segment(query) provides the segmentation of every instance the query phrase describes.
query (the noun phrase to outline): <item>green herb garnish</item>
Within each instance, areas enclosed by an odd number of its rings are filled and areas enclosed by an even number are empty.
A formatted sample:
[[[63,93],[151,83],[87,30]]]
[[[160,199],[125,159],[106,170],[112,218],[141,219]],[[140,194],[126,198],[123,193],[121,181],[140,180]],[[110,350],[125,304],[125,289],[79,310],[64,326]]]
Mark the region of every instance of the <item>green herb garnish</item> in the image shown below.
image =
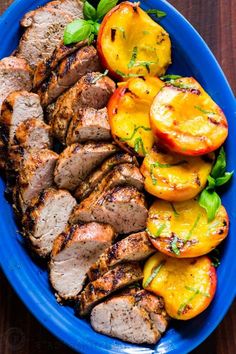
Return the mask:
[[[198,295],[202,295],[206,297],[210,297],[210,295],[206,293],[201,292],[199,289],[195,289],[191,287],[187,286],[185,286],[186,289],[195,293],[185,302],[181,304],[179,308],[177,313],[179,316],[184,313],[184,312],[186,308],[193,299]]]
[[[103,77],[108,75],[109,71],[110,70],[105,70],[104,73],[99,74],[98,76],[94,78],[91,82],[93,85],[95,83]]]
[[[208,218],[208,222],[211,222],[215,217],[217,212],[221,205],[221,199],[215,190],[215,188],[223,185],[227,183],[232,177],[234,172],[226,172],[226,157],[225,152],[223,146],[219,152],[217,159],[213,168],[211,172],[210,176],[208,176],[208,184],[206,188],[202,191],[199,198],[199,202],[200,206],[206,210]]]
[[[133,48],[133,50],[130,61],[128,64],[128,67],[129,69],[133,67],[136,61],[138,52],[138,48],[137,46]]]
[[[177,211],[177,210],[174,205],[174,203],[170,203],[170,204],[175,216],[179,216],[180,215]]]
[[[124,78],[133,77],[138,77],[141,75],[132,73],[127,73],[127,74],[120,71],[121,70],[116,70],[116,73],[120,76]]]
[[[180,253],[180,251],[177,245],[178,238],[176,237],[178,236],[175,236],[172,241],[171,244],[171,249],[173,252],[174,253],[177,255],[181,254]]]
[[[140,152],[140,149],[145,157],[146,153],[146,152],[143,141],[141,137],[139,137],[135,139],[134,144],[134,151],[138,153]]]
[[[214,115],[217,113],[210,111],[205,110],[200,106],[194,106],[194,108],[205,114],[210,114]]]
[[[159,228],[157,230],[155,234],[150,233],[149,229],[148,231],[149,235],[153,238],[156,238],[160,236],[163,230],[167,227],[166,224],[161,224]]]
[[[155,167],[153,168],[169,168],[182,165],[188,163],[186,160],[181,160],[181,161],[171,164],[164,164],[157,162],[156,162],[153,164],[151,164]]]
[[[164,81],[171,80],[175,80],[181,78],[181,76],[177,75],[169,74],[167,75],[161,76],[160,79]]]
[[[160,271],[162,267],[165,263],[165,261],[162,261],[153,271],[146,281],[143,285],[144,288],[146,288],[152,281],[157,275]]]
[[[118,0],[100,0],[96,10],[88,1],[84,1],[83,12],[85,19],[77,19],[67,25],[64,32],[64,44],[67,45],[74,43],[78,43],[79,42],[87,39],[89,45],[93,41],[95,37],[98,33],[100,25],[98,22],[118,3]]]
[[[199,221],[201,217],[201,214],[199,214],[196,219],[192,227],[188,233],[185,239],[184,238],[184,243],[186,243],[190,238],[191,237],[194,230],[198,224]]]
[[[155,9],[150,9],[146,11],[147,14],[151,14],[156,16],[154,17],[161,18],[162,18],[166,16],[167,14],[163,11]]]
[[[128,141],[132,140],[139,129],[142,129],[146,131],[151,131],[151,128],[143,126],[137,126],[135,125],[134,129],[130,137],[126,138],[122,138],[121,141]]]

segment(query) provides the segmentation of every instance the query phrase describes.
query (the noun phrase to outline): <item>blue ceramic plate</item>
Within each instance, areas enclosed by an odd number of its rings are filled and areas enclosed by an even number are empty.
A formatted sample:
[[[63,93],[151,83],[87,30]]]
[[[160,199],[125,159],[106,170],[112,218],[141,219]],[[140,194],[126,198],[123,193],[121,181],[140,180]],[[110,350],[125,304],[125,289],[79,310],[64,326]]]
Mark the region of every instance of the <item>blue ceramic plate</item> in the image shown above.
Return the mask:
[[[76,318],[71,308],[58,305],[49,284],[46,270],[41,268],[33,261],[25,248],[22,240],[17,232],[17,228],[13,218],[12,207],[4,200],[4,183],[0,179],[0,259],[2,268],[10,282],[22,300],[30,310],[44,326],[65,343],[81,353],[136,353],[160,353],[183,354],[192,350],[205,340],[221,321],[233,300],[236,292],[235,276],[236,272],[236,259],[235,255],[236,243],[236,214],[235,210],[236,200],[236,183],[232,183],[223,195],[223,203],[228,210],[231,222],[230,234],[223,248],[221,265],[217,271],[218,275],[218,289],[212,305],[201,315],[191,321],[175,323],[161,340],[156,347],[131,345],[99,334],[93,331],[88,322]],[[236,118],[235,114],[236,108],[233,94],[220,68],[211,52],[202,39],[189,23],[170,5],[165,1],[140,1],[144,9],[157,7],[161,10],[166,12],[167,16],[160,22],[170,34],[173,47],[173,64],[169,71],[181,75],[192,75],[202,84],[205,89],[221,107],[224,111],[229,121],[229,136],[226,146],[228,158],[228,169],[232,170],[236,164],[235,144],[236,136]],[[8,56],[16,48],[20,35],[19,20],[26,12],[46,2],[42,0],[16,0],[0,19],[0,31],[1,35],[0,50],[0,57]]]

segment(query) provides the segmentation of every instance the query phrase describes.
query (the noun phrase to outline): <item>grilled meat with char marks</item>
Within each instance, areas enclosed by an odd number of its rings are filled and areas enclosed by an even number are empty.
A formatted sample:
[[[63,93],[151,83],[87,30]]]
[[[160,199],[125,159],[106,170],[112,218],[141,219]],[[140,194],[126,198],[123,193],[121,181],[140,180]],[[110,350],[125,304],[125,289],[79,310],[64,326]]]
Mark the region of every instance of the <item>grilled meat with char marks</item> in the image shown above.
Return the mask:
[[[76,203],[75,199],[70,194],[70,193],[64,190],[58,190],[51,188],[49,188],[40,193],[39,196],[34,199],[28,207],[23,217],[23,222],[24,234],[29,240],[34,251],[41,257],[46,257],[51,253],[53,246],[53,242],[60,233],[65,229],[71,212]]]
[[[111,79],[106,76],[101,77],[101,73],[95,72],[97,73],[89,73],[81,78],[75,85],[63,94],[58,98],[55,104],[55,108],[52,117],[52,121],[53,133],[55,137],[63,143],[65,143],[67,133],[70,122],[73,116],[77,116],[78,113],[81,108],[88,108],[100,109],[106,106],[111,95],[115,89],[115,83]]]
[[[131,263],[126,263],[118,265],[111,270],[106,273],[101,277],[94,281],[89,283],[85,288],[79,297],[78,312],[81,316],[87,315],[92,309],[95,306],[100,302],[107,298],[109,295],[118,290],[136,282],[142,280],[143,276],[141,268],[139,264],[135,262]]]
[[[144,290],[139,290],[128,294],[119,294],[96,306],[92,311],[90,318],[92,327],[98,332],[113,337],[118,338],[124,341],[140,344],[146,343],[151,344],[156,344],[167,327],[169,319],[164,308],[164,303],[162,298],[154,295]]]
[[[49,267],[50,271],[50,280],[53,287],[56,291],[58,296],[62,299],[72,299],[76,298],[82,289],[86,279],[86,274],[89,268],[93,263],[106,248],[110,246],[115,234],[111,226],[104,224],[92,223],[71,226],[64,232],[55,239],[50,263]]]
[[[59,188],[65,188],[69,190],[74,190],[81,182],[85,180],[92,170],[102,163],[102,161],[119,150],[116,145],[107,143],[90,143],[84,145],[74,144],[66,148],[59,157],[56,167],[55,172],[55,182]]]
[[[81,77],[90,72],[100,71],[101,68],[96,49],[92,46],[85,46],[63,59],[56,69],[52,71],[50,76],[46,80],[40,87],[37,92],[41,98],[41,102],[43,106],[47,106],[58,98],[62,93],[68,89],[78,81]]]

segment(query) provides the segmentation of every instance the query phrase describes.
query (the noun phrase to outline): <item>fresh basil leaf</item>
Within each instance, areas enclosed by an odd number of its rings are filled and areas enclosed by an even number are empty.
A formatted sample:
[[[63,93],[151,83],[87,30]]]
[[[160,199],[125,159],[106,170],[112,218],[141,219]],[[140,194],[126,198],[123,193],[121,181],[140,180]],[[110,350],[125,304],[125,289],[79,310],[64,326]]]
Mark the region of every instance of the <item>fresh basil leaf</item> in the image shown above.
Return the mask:
[[[97,35],[98,35],[99,30],[100,28],[100,24],[97,22],[96,21],[93,25],[94,30],[94,34]]]
[[[156,16],[157,18],[161,18],[166,16],[166,13],[163,11],[162,11],[155,9],[150,9],[145,12],[148,14],[152,14]]]
[[[93,26],[85,20],[81,19],[77,19],[67,25],[64,32],[64,44],[67,45],[74,43],[77,43],[84,40],[89,38],[93,31]]]
[[[170,74],[162,76],[159,78],[164,81],[169,80],[175,80],[181,78],[182,76]]]
[[[214,191],[204,189],[200,195],[199,202],[200,206],[204,208],[206,210],[208,218],[209,223],[210,222],[214,219],[216,214],[218,210],[221,205],[221,200],[218,194]]]
[[[118,1],[119,0],[100,0],[100,1],[97,7],[97,19],[102,19],[111,9],[117,5]]]
[[[214,189],[216,185],[216,180],[212,177],[209,175],[207,179],[208,180],[208,184],[207,189],[209,190],[210,189]]]
[[[220,177],[219,177],[215,180],[215,184],[217,187],[222,186],[225,184],[232,178],[234,171],[230,172],[225,172],[224,176]]]
[[[96,10],[89,2],[85,1],[84,3],[83,10],[84,18],[87,20],[91,20],[96,21],[97,17],[97,12]]]
[[[221,177],[223,176],[226,170],[226,157],[225,152],[223,147],[222,147],[219,152],[216,162],[211,172],[211,176],[216,179],[216,178]]]

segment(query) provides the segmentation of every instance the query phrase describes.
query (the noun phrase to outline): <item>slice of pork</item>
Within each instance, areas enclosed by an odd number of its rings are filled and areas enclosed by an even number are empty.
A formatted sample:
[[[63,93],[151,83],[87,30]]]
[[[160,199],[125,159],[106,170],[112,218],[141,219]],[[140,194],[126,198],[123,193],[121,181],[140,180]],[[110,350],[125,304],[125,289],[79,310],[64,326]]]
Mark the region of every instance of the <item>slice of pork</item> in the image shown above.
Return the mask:
[[[70,223],[97,221],[98,222],[110,223],[117,233],[126,234],[143,230],[145,228],[148,211],[147,211],[145,199],[143,194],[137,190],[137,188],[130,186],[118,186],[107,190],[106,188],[101,192],[98,190],[94,191],[91,195],[80,203],[74,210],[71,216]]]
[[[129,236],[116,243],[107,249],[91,267],[88,273],[88,276],[91,281],[94,281],[105,273],[112,267],[119,263],[123,262],[138,261],[145,260],[149,256],[155,252],[155,248],[154,248],[149,240],[147,233],[145,231],[138,233],[129,235]]]
[[[40,62],[37,66],[34,73],[33,85],[34,89],[38,89],[41,84],[49,77],[51,73],[63,59],[73,53],[87,44],[87,41],[82,41],[68,46],[64,45],[63,40],[55,49],[50,57],[46,60]]]
[[[39,149],[37,150],[44,149],[50,149],[52,146],[51,131],[51,127],[42,121],[37,118],[31,118],[21,123],[18,127],[15,134],[15,140],[17,144],[27,149]]]
[[[70,145],[74,143],[82,143],[88,141],[105,141],[111,139],[111,135],[110,126],[108,120],[107,108],[102,108],[104,109],[97,110],[93,108],[86,108],[84,109],[80,109],[77,115],[73,116],[69,126],[66,138],[66,144]]]
[[[37,92],[40,96],[42,105],[45,106],[49,105],[51,103],[65,91],[73,85],[83,76],[88,73],[101,70],[101,68],[96,49],[92,46],[85,46],[73,53],[64,59],[41,86]]]
[[[43,120],[43,111],[40,102],[39,95],[25,91],[17,91],[9,94],[2,104],[1,118],[0,119],[1,123],[1,127],[3,131],[2,137],[5,143],[9,147],[15,143],[14,139],[17,127],[23,122],[30,118],[35,118],[39,120]]]
[[[70,193],[64,190],[57,190],[50,188],[40,193],[38,198],[33,200],[31,205],[27,209],[23,218],[24,235],[30,240],[32,247],[39,256],[44,257],[48,256],[52,250],[53,242],[59,234],[61,234],[65,228],[72,210],[76,203],[75,199],[70,194]]]
[[[60,299],[75,299],[82,289],[86,279],[86,274],[89,268],[93,263],[106,248],[110,246],[114,236],[114,232],[111,226],[105,224],[91,223],[81,225],[76,225],[71,227],[56,238],[53,248],[50,265],[50,280],[52,285]]]
[[[30,154],[34,151],[45,149],[52,149],[52,141],[50,133],[50,127],[42,121],[36,118],[32,118],[25,121],[20,124],[16,131],[15,138],[15,142],[17,145],[10,146],[7,153],[7,178],[9,193],[13,185],[15,185],[17,176],[19,171]]]
[[[81,78],[75,85],[59,97],[55,105],[55,109],[53,113],[53,132],[56,138],[63,143],[65,143],[68,128],[71,120],[74,115],[77,116],[80,108],[89,108],[100,109],[106,106],[111,95],[115,89],[115,84],[109,77],[105,76],[101,77],[101,73],[95,72],[97,73],[89,73]]]
[[[113,269],[104,274],[103,276],[94,281],[89,283],[85,288],[81,294],[79,298],[78,311],[80,316],[84,316],[88,314],[92,309],[95,306],[102,301],[108,296],[114,292],[118,290],[143,279],[143,274],[139,263],[134,262],[132,263],[126,263],[118,265]]]
[[[138,166],[138,163],[136,157],[130,155],[124,152],[118,152],[113,156],[104,161],[102,165],[91,174],[87,180],[82,182],[78,188],[76,190],[74,194],[75,198],[79,200],[80,201],[84,199],[89,196],[92,192],[99,184],[110,171],[116,166],[126,163],[132,164]]]
[[[115,166],[113,170],[104,177],[87,199],[87,203],[92,204],[99,197],[107,191],[115,187],[124,185],[128,186],[129,185],[134,187],[141,191],[144,186],[144,179],[137,166],[130,164],[121,164],[116,166]]]
[[[36,196],[42,191],[52,186],[54,177],[54,171],[56,163],[58,156],[55,152],[47,149],[32,151],[24,162],[22,167],[19,172],[19,192],[21,201],[21,205],[22,211],[25,211],[27,207]]]
[[[29,12],[25,14],[21,21],[21,26],[27,28],[33,25],[34,21],[34,18],[37,12],[41,12],[43,8],[44,9],[52,9],[61,11],[68,14],[74,19],[79,18],[83,18],[83,5],[82,1],[78,0],[55,0],[57,1],[52,1],[45,4],[46,5],[35,10]]]
[[[127,295],[120,294],[98,305],[92,310],[90,318],[92,327],[96,331],[112,337],[118,338],[124,341],[139,344],[147,343],[150,344],[156,344],[161,337],[161,334],[166,330],[168,323],[168,317],[164,308],[164,304],[163,299],[144,290],[140,290],[133,294]]]
[[[25,58],[33,69],[34,69],[40,61],[45,60],[52,55],[52,53],[57,45],[61,42],[65,28],[68,23],[72,22],[73,18],[69,13],[54,8],[46,7],[42,7],[25,15],[21,23],[26,29],[20,41],[18,49],[16,53],[17,58]]]
[[[114,144],[102,143],[90,143],[84,145],[74,144],[66,148],[59,157],[56,167],[55,172],[55,182],[59,188],[64,188],[70,190],[74,190],[90,173],[94,168],[101,164],[103,160],[115,153],[118,149]]]
[[[25,90],[30,91],[32,87],[32,72],[27,62],[23,59],[18,58],[11,56],[0,60],[0,109],[4,100],[11,92],[19,90]]]

